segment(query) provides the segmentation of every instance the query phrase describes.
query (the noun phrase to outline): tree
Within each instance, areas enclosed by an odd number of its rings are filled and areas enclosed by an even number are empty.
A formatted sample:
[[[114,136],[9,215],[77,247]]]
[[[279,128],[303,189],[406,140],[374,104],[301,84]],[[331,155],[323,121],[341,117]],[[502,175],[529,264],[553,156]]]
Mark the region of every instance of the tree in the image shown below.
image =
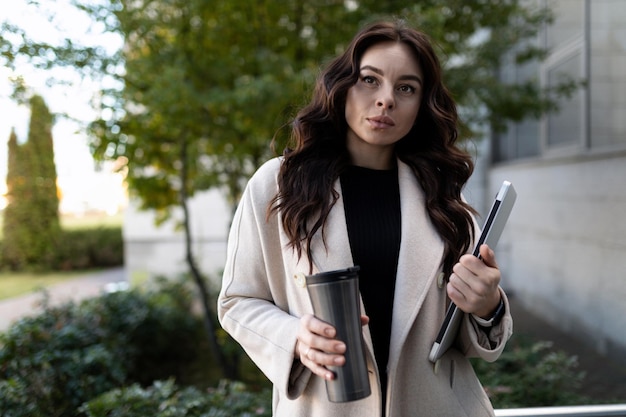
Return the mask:
[[[371,0],[287,0],[280,2],[263,0],[253,3],[241,0],[138,0],[105,0],[86,4],[77,1],[75,5],[98,21],[104,31],[119,33],[126,41],[118,56],[108,55],[104,49],[68,41],[59,45],[36,43],[24,36],[21,45],[16,46],[0,36],[0,57],[11,64],[19,54],[31,58],[44,69],[54,65],[70,65],[91,73],[106,74],[119,82],[104,90],[97,104],[102,116],[90,125],[94,157],[99,159],[120,158],[128,161],[127,179],[130,193],[141,202],[141,208],[157,210],[160,222],[170,217],[174,208],[182,208],[188,264],[202,295],[208,331],[212,333],[207,289],[192,255],[187,201],[196,193],[212,187],[224,187],[232,205],[237,202],[246,180],[261,162],[272,154],[267,142],[276,134],[282,147],[288,140],[284,126],[288,124],[293,112],[307,97],[320,65],[341,50],[362,23],[384,17],[398,16],[423,29],[436,41],[445,70],[445,80],[459,103],[465,124],[464,137],[488,125],[500,130],[506,121],[537,115],[554,107],[554,93],[569,92],[575,84],[566,79],[558,91],[542,90],[533,83],[521,86],[503,84],[496,76],[501,58],[515,44],[523,45],[516,51],[518,62],[541,59],[545,52],[530,42],[541,26],[550,22],[550,13],[544,8],[533,9],[522,7],[522,0],[424,0],[412,3],[396,0],[382,2]],[[19,32],[18,28],[4,26],[7,31]]]
[[[54,250],[60,231],[59,210],[59,201],[57,185],[57,175],[54,157],[53,136],[52,138],[53,117],[41,96],[35,95],[30,99],[31,116],[27,141],[24,145],[24,150],[27,154],[30,162],[29,174],[33,183],[33,192],[30,207],[31,219],[29,220],[32,232],[37,238],[32,249],[33,263],[38,264],[49,265],[55,254]]]
[[[168,1],[132,2],[125,0],[110,0],[116,18],[112,19],[99,8],[84,8],[93,16],[107,16],[108,30],[118,30],[126,40],[124,55],[126,71],[120,78],[124,90],[109,90],[100,105],[107,116],[91,124],[95,157],[123,157],[129,160],[129,188],[136,191],[144,207],[158,210],[164,219],[179,205],[178,194],[172,192],[172,184],[178,184],[180,164],[171,143],[186,134],[187,155],[194,166],[187,166],[190,187],[186,195],[212,187],[224,186],[231,203],[235,204],[247,179],[260,163],[271,155],[268,142],[277,132],[283,146],[287,139],[281,126],[288,125],[293,110],[305,100],[320,65],[341,49],[364,22],[391,16],[399,16],[430,34],[437,44],[445,70],[445,80],[458,102],[464,122],[464,138],[488,129],[503,130],[507,121],[535,117],[555,108],[557,95],[571,93],[577,84],[569,79],[551,89],[541,89],[536,79],[517,86],[498,80],[500,61],[513,45],[522,45],[515,52],[517,62],[540,60],[546,52],[531,42],[541,27],[552,20],[548,9],[523,7],[519,0],[423,0],[409,5],[403,1],[393,1],[289,0],[282,2],[260,1],[253,7],[243,1]]]
[[[446,71],[445,79],[460,106],[466,126],[502,129],[507,121],[535,117],[555,108],[556,95],[571,92],[577,85],[568,79],[551,90],[541,89],[535,79],[520,86],[501,82],[497,75],[501,60],[516,44],[515,58],[519,63],[543,58],[546,52],[532,42],[540,28],[552,20],[545,6],[532,8],[533,2],[521,0],[436,0],[404,1],[286,0],[282,2],[260,1],[252,5],[241,0],[191,1],[151,1],[105,0],[87,3],[75,0],[76,7],[93,17],[102,33],[118,33],[127,40],[124,49],[113,53],[100,46],[81,43],[79,39],[68,39],[54,44],[32,40],[21,28],[3,21],[0,39],[0,60],[12,69],[20,59],[27,59],[39,68],[48,69],[57,66],[69,66],[91,76],[110,77],[120,83],[104,90],[98,104],[104,116],[92,125],[94,155],[98,158],[126,158],[130,162],[129,183],[146,207],[157,209],[165,219],[178,204],[177,193],[170,192],[163,170],[167,164],[155,163],[170,154],[167,141],[160,146],[164,135],[147,137],[155,132],[168,133],[176,128],[168,124],[173,118],[187,132],[194,149],[188,149],[197,177],[190,171],[193,192],[216,186],[225,186],[231,203],[237,202],[243,184],[259,163],[270,155],[267,142],[281,126],[289,122],[292,109],[302,103],[320,65],[342,48],[359,26],[368,21],[396,15],[429,33],[436,43]],[[151,118],[150,114],[160,108],[169,110]],[[162,174],[148,179],[147,171]],[[474,133],[468,128],[466,137]]]
[[[28,245],[28,238],[29,234],[27,230],[28,222],[24,215],[26,212],[24,205],[24,200],[18,197],[24,195],[27,173],[25,164],[20,161],[19,145],[17,140],[17,136],[13,128],[8,141],[8,167],[6,180],[7,188],[7,199],[8,203],[4,211],[3,234],[5,243],[2,246],[2,260],[4,265],[13,269],[20,269],[27,263],[26,258],[23,248]]]
[[[316,50],[317,44],[312,42],[307,47],[306,19],[320,20],[322,15],[302,1],[286,3],[286,9],[268,1],[253,8],[227,1],[179,1],[166,2],[123,2],[116,15],[118,27],[126,39],[124,89],[115,93],[115,99],[105,103],[109,114],[121,114],[119,118],[96,121],[92,126],[95,153],[99,158],[109,152],[111,156],[129,158],[128,189],[141,199],[144,208],[156,209],[165,220],[173,207],[182,207],[187,262],[199,289],[205,310],[208,334],[214,336],[209,319],[215,315],[208,303],[209,295],[191,250],[191,234],[187,201],[196,192],[212,187],[226,186],[232,205],[237,202],[246,179],[271,153],[268,144],[277,126],[286,121],[285,108],[302,100],[304,80],[311,85],[318,59],[312,59],[310,50]],[[340,1],[323,16],[330,22],[331,11],[344,9]],[[226,365],[223,372],[232,373],[235,367]],[[214,354],[219,360],[220,352],[214,346]]]
[[[4,221],[4,260],[14,269],[21,269],[28,266],[41,268],[50,265],[54,258],[56,245],[60,230],[58,210],[57,178],[54,160],[52,129],[53,118],[42,97],[35,95],[30,99],[31,115],[27,142],[19,146],[14,130],[9,140],[9,160],[7,176],[8,200]]]

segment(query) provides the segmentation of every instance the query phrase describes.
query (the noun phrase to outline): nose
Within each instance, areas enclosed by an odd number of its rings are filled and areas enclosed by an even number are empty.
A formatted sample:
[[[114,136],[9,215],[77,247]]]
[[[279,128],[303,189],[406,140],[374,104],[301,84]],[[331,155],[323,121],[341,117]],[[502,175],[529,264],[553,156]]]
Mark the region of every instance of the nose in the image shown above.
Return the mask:
[[[390,110],[394,108],[395,104],[393,93],[394,92],[386,91],[386,89],[381,89],[380,94],[376,100],[376,106],[379,108]]]

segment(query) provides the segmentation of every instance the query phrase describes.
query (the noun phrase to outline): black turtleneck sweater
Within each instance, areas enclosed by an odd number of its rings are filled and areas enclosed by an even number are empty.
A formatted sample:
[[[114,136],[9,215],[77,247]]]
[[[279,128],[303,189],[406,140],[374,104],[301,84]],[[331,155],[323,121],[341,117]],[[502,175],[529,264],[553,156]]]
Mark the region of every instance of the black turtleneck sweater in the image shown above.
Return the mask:
[[[381,378],[383,397],[385,396],[387,380],[386,368],[388,360],[395,284],[401,237],[401,222],[400,201],[397,168],[390,170],[375,170],[361,167],[351,166],[340,178],[349,238],[354,264],[360,266],[359,277],[360,290],[366,312],[370,319],[369,325],[372,337],[375,355]]]

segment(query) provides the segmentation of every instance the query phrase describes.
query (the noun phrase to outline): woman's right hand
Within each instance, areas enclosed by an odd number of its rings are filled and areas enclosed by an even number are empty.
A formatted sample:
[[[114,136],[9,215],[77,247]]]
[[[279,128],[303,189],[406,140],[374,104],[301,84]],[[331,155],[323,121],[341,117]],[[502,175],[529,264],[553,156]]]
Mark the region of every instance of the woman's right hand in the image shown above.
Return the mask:
[[[295,349],[296,356],[300,358],[301,363],[311,370],[315,374],[327,380],[331,380],[335,377],[334,373],[329,370],[326,366],[342,366],[346,363],[344,354],[346,349],[345,343],[336,339],[336,331],[334,327],[310,314],[301,317],[300,322]],[[361,316],[362,325],[366,325],[369,320],[367,316]]]

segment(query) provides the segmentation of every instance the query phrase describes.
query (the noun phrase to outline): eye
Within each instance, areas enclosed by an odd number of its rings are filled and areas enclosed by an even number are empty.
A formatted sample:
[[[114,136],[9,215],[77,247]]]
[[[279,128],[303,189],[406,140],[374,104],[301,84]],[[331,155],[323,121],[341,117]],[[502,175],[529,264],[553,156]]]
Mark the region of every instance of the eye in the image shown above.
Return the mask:
[[[402,85],[398,87],[398,91],[404,94],[408,94],[407,95],[415,93],[416,89],[416,88],[410,85]]]
[[[376,78],[372,76],[366,75],[362,76],[361,77],[361,81],[366,84],[376,84],[377,82]]]

